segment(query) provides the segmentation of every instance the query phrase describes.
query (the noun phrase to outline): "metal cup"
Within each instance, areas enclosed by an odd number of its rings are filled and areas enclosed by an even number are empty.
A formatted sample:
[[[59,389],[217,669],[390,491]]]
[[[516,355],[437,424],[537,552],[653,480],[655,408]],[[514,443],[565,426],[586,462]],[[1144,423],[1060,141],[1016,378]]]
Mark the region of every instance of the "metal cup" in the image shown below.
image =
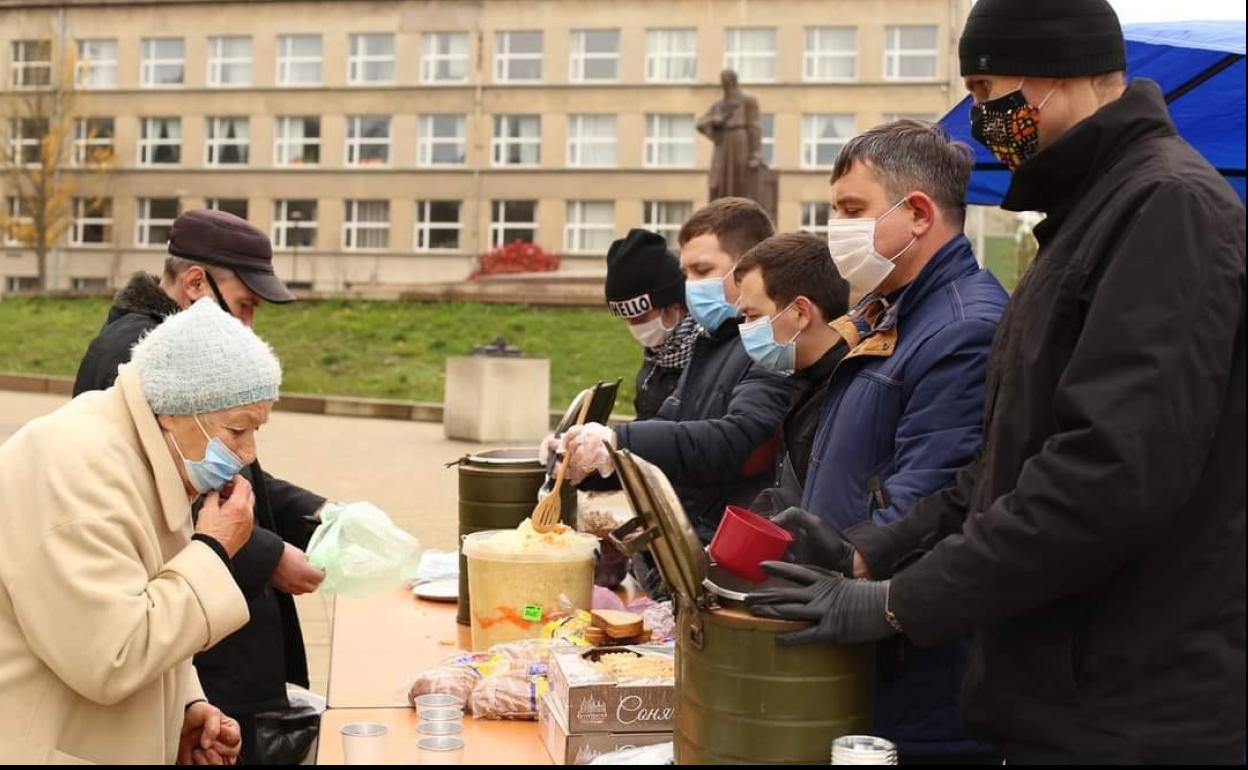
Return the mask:
[[[420,739],[417,743],[419,749],[421,765],[462,765],[465,743],[463,739],[455,736],[428,736]]]
[[[341,730],[343,745],[344,762],[348,765],[373,765],[386,764],[386,740],[388,729],[384,725],[376,723],[354,723],[343,726]]]

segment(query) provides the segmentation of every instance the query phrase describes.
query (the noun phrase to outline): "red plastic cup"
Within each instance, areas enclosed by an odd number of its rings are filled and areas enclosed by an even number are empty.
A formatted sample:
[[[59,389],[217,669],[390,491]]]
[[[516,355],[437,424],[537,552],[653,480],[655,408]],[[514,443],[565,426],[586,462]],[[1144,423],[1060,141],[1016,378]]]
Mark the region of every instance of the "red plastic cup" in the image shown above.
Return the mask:
[[[709,547],[709,553],[716,563],[738,577],[756,583],[763,583],[768,577],[760,567],[761,562],[780,560],[793,542],[793,536],[785,529],[751,511],[735,506],[728,506]]]

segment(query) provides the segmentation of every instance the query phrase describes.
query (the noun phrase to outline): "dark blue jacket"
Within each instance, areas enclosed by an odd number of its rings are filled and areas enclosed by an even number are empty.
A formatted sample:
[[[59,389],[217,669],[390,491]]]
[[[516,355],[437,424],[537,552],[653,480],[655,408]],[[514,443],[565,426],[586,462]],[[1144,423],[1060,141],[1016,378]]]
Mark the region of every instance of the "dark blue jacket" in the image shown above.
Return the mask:
[[[903,516],[917,499],[950,485],[959,469],[971,462],[980,444],[987,357],[1008,297],[996,278],[978,266],[968,240],[961,235],[944,246],[869,329],[863,318],[854,318],[854,329],[845,329],[852,348],[835,373],[823,406],[802,505],[843,533],[857,525],[884,525]],[[965,640],[923,650],[899,638],[879,645],[876,692],[876,733],[897,743],[903,755],[942,755],[976,750],[962,731],[958,695],[968,650]]]

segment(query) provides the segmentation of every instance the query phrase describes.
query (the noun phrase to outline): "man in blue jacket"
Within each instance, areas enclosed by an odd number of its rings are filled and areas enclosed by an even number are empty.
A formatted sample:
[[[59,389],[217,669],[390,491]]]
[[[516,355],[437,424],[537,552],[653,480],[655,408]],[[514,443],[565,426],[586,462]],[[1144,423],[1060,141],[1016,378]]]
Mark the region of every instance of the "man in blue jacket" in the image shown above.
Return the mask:
[[[950,140],[941,128],[917,121],[903,120],[877,127],[850,141],[839,155],[832,176],[833,219],[829,224],[829,249],[840,273],[860,299],[850,314],[833,323],[851,346],[832,378],[817,431],[802,503],[803,510],[783,513],[777,521],[801,534],[819,529],[812,515],[841,533],[865,523],[886,524],[904,515],[916,499],[949,485],[959,469],[971,461],[980,444],[987,356],[1008,297],[997,280],[979,266],[963,231],[964,199],[972,163],[969,147]],[[897,743],[904,759],[983,756],[987,750],[965,738],[959,714],[958,694],[968,650],[965,640],[923,650],[896,638],[879,646],[876,700],[876,731]]]

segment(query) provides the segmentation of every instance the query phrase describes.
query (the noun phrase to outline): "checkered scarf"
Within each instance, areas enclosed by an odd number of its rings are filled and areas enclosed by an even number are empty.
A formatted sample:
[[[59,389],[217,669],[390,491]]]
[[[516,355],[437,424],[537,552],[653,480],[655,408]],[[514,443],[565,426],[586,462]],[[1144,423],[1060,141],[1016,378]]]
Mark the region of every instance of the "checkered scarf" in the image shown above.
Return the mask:
[[[686,315],[682,321],[676,326],[663,344],[656,348],[646,348],[645,353],[646,359],[665,369],[683,369],[692,357],[694,345],[702,330],[691,315]]]

